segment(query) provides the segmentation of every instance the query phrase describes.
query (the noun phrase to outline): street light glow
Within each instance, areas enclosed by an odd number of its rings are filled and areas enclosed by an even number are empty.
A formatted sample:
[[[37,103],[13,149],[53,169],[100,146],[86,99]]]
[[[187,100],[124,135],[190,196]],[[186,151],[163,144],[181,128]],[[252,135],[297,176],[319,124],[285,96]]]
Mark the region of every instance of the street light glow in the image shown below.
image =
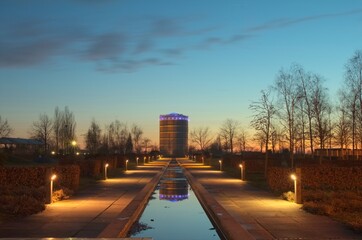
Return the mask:
[[[297,179],[295,174],[291,174],[291,179],[295,181]]]
[[[57,177],[57,175],[53,174],[51,177],[51,181],[54,181]]]

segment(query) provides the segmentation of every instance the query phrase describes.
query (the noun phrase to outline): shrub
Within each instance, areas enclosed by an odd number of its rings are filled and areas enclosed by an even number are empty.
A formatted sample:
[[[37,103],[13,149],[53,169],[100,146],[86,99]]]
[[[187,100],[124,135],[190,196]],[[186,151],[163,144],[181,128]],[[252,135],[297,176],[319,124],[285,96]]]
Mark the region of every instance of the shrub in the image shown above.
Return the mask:
[[[11,186],[1,188],[0,193],[0,212],[11,215],[18,216],[25,216],[37,213],[45,209],[45,189],[43,188],[19,187]]]
[[[282,196],[282,199],[292,202],[296,201],[295,200],[295,193],[290,191],[286,192],[284,192]]]
[[[62,188],[53,192],[52,197],[52,201],[54,202],[62,200],[67,199],[73,194],[73,191],[65,187],[62,187]]]

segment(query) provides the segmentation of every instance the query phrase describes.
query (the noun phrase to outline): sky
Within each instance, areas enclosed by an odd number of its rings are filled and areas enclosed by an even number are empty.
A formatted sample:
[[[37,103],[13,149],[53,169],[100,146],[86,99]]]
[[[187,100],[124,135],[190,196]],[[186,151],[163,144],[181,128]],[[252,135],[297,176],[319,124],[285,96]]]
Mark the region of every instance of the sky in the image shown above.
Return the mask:
[[[63,110],[66,105],[74,113],[77,125],[76,132],[79,142],[83,142],[83,137],[94,118],[102,127],[116,120],[132,125],[137,123],[144,131],[144,136],[159,144],[159,115],[175,112],[190,116],[189,129],[208,126],[215,134],[226,119],[238,120],[243,127],[250,130],[251,113],[248,106],[260,97],[260,91],[272,85],[279,70],[289,68],[291,64],[298,63],[308,70],[323,76],[330,95],[333,101],[344,79],[345,65],[354,52],[362,49],[362,2],[358,0],[299,1],[237,0],[220,1],[212,0],[189,1],[159,0],[107,0],[39,1],[1,0],[0,8],[0,117],[7,120],[14,131],[12,137],[28,137],[33,122],[38,120],[40,114],[46,114],[52,117],[56,106]]]

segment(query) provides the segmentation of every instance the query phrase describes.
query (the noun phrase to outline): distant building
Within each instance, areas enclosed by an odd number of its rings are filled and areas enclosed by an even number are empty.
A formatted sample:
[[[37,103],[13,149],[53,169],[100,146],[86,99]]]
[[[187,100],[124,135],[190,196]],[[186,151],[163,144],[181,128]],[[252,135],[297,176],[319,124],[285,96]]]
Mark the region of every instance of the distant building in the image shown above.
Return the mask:
[[[160,151],[163,156],[170,157],[183,157],[187,154],[188,150],[188,116],[176,113],[171,113],[167,115],[160,115]]]
[[[32,153],[38,150],[43,146],[43,142],[42,142],[38,140],[31,139],[17,138],[4,137],[0,138],[0,151],[6,151],[6,152],[22,154]]]
[[[355,149],[354,151],[354,155],[352,149],[344,148],[327,148],[325,149],[315,149],[315,155],[317,156],[332,157],[336,157],[355,156],[358,158],[361,156],[362,156],[362,149]]]

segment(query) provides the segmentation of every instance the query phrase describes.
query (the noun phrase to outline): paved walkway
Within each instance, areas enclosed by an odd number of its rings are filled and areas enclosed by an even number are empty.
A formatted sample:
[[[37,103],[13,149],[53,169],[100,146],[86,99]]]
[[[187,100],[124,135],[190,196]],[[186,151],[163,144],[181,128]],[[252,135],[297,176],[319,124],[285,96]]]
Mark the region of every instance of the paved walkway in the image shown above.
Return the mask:
[[[362,235],[351,231],[341,224],[332,220],[327,217],[312,215],[301,210],[299,205],[282,200],[268,192],[257,189],[246,182],[231,178],[219,171],[185,160],[181,160],[192,175],[236,221],[244,229],[255,239],[362,239]],[[166,161],[161,161],[152,165],[139,166],[137,170],[130,170],[119,178],[108,179],[107,181],[101,181],[95,186],[80,192],[69,199],[48,205],[46,210],[41,213],[18,220],[0,224],[0,238],[94,238],[107,229],[136,196],[161,170]]]
[[[285,201],[268,192],[256,188],[247,183],[238,179],[234,179],[219,171],[202,166],[199,164],[192,163],[184,166],[192,175],[216,200],[234,219],[256,239],[362,239],[362,234],[358,234],[349,229],[342,224],[332,220],[329,217],[313,215],[300,209],[301,205]],[[191,162],[187,160],[180,160],[185,164]]]
[[[67,238],[71,237],[84,238],[90,238],[97,237],[119,214],[150,181],[156,174],[160,172],[165,162],[159,163],[155,162],[144,166],[139,166],[137,170],[130,170],[123,174],[119,178],[109,179],[99,182],[93,187],[85,189],[69,199],[57,202],[47,206],[46,210],[40,213],[15,221],[0,224],[0,238],[44,238],[48,237],[57,238]]]

